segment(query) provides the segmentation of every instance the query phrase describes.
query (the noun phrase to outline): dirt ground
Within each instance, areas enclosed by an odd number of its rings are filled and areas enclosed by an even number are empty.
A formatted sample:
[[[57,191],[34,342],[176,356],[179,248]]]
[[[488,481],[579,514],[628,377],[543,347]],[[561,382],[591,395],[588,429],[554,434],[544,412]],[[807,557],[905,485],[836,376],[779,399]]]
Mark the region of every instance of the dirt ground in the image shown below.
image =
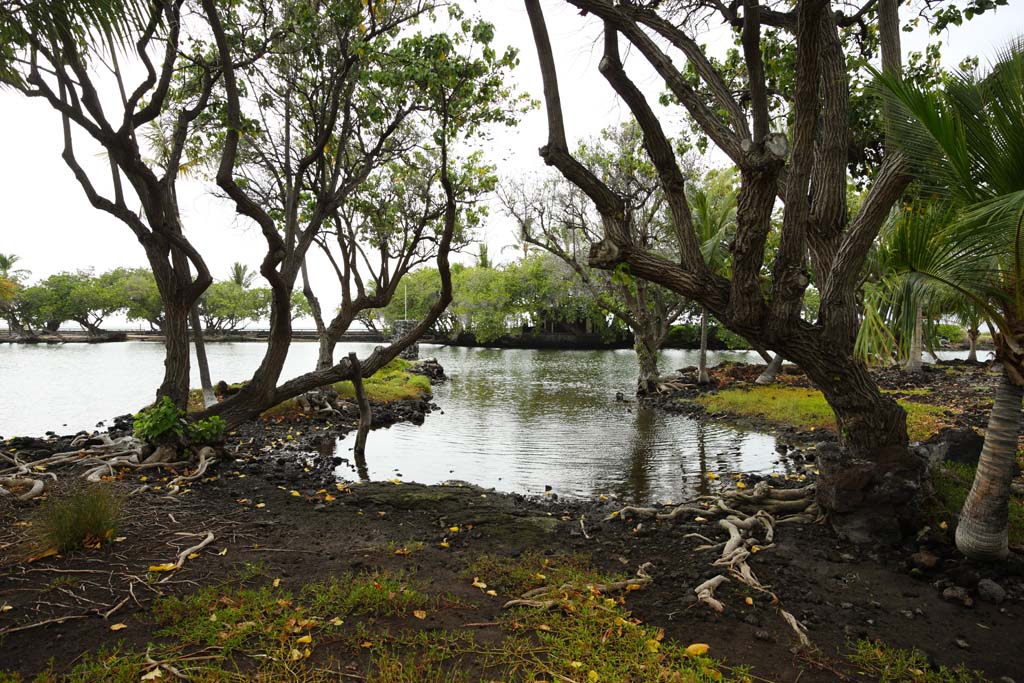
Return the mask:
[[[492,596],[473,585],[472,567],[487,554],[515,560],[539,552],[557,564],[563,557],[584,556],[601,572],[629,575],[648,562],[652,584],[627,594],[625,605],[639,621],[664,629],[665,641],[708,643],[711,655],[733,666],[751,666],[752,680],[817,682],[881,680],[846,659],[858,640],[871,639],[896,647],[921,649],[930,663],[979,671],[991,681],[1024,680],[1024,559],[1017,555],[997,566],[974,566],[951,547],[952,528],[924,530],[918,539],[900,548],[857,547],[839,540],[825,524],[780,526],[773,545],[751,557],[751,569],[807,629],[814,649],[799,649],[794,633],[767,598],[732,581],[717,591],[726,609],[719,615],[697,601],[692,588],[722,571],[711,566],[716,553],[696,550],[708,540],[719,542],[728,535],[714,523],[683,516],[671,522],[641,523],[608,516],[622,506],[614,500],[574,501],[524,498],[465,486],[427,486],[398,482],[337,484],[331,476],[335,456],[311,448],[327,425],[284,422],[243,431],[229,440],[225,458],[186,494],[170,496],[157,489],[126,499],[124,522],[115,541],[101,548],[39,558],[35,531],[39,505],[0,499],[0,668],[30,677],[44,670],[66,672],[85,655],[121,645],[122,650],[145,652],[148,644],[162,641],[152,607],[166,596],[187,596],[206,586],[231,586],[243,569],[294,588],[333,576],[378,569],[403,572],[427,591],[448,597],[425,618],[397,617],[375,621],[377,627],[472,633],[478,639],[500,640],[508,622],[502,603],[518,596],[498,588]],[[365,680],[369,674],[367,654],[341,639],[318,641],[313,655],[341,672],[336,680]],[[170,562],[212,533],[214,537],[176,572],[158,573],[149,568]],[[948,397],[968,396],[985,374],[946,381]],[[813,463],[792,463],[809,481],[813,481]],[[126,493],[138,485],[128,479],[106,484]],[[712,488],[735,486],[735,478],[723,477]],[[753,487],[759,478],[747,475],[742,481]],[[938,371],[925,382],[942,382]]]

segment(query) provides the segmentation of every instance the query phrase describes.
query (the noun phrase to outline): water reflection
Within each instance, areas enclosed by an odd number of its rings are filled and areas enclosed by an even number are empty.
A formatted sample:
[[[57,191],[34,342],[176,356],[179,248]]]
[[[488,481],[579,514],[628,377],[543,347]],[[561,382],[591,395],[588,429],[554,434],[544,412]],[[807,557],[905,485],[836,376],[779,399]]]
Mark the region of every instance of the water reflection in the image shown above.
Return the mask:
[[[445,367],[452,381],[436,388],[435,400],[445,412],[431,415],[423,426],[399,425],[372,433],[367,443],[369,476],[373,479],[389,479],[401,474],[404,479],[431,483],[454,479],[510,491],[539,494],[549,485],[560,495],[585,496],[607,493],[637,503],[679,498],[707,492],[706,470],[770,470],[775,459],[773,437],[713,425],[615,400],[616,391],[628,392],[635,379],[635,361],[632,352],[605,352],[453,349],[427,348]],[[692,352],[670,351],[663,354],[663,368],[674,368],[692,364]],[[352,477],[352,466],[339,467],[338,476]],[[348,455],[349,439],[340,442],[338,452]],[[745,353],[732,353],[730,359],[746,359]]]

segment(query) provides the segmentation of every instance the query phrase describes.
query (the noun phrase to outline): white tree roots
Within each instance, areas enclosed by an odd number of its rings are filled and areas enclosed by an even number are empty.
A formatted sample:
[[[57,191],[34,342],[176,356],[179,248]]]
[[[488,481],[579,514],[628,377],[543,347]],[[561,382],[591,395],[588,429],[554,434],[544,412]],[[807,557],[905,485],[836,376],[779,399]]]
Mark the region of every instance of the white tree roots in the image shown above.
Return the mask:
[[[31,500],[43,494],[47,487],[46,480],[57,481],[57,476],[52,470],[59,468],[86,468],[78,476],[91,483],[99,482],[105,477],[115,477],[118,470],[128,468],[137,472],[155,468],[179,469],[194,464],[188,460],[171,462],[179,457],[175,449],[158,449],[148,458],[142,460],[143,444],[131,437],[123,437],[115,440],[106,435],[95,437],[79,437],[71,444],[79,448],[87,438],[99,438],[103,443],[87,448],[57,454],[28,463],[21,462],[16,455],[0,453],[0,496],[16,495],[20,500]],[[198,456],[199,463],[193,473],[176,477],[168,485],[168,490],[172,493],[179,491],[181,485],[202,477],[211,464],[216,462],[215,451],[209,447],[200,449]],[[147,490],[147,485],[133,491],[131,495]]]
[[[775,489],[766,481],[761,481],[750,491],[739,489],[725,492],[719,497],[704,497],[670,509],[626,507],[614,513],[606,519],[623,518],[653,519],[662,522],[669,522],[685,516],[707,520],[712,517],[720,517],[716,524],[728,533],[727,541],[715,543],[700,533],[686,536],[704,541],[696,550],[717,552],[719,556],[710,564],[723,569],[722,573],[702,583],[693,589],[698,601],[719,614],[725,610],[725,604],[714,595],[717,588],[732,580],[768,596],[784,620],[795,633],[801,645],[808,648],[812,647],[806,628],[790,613],[783,608],[777,595],[759,580],[748,561],[755,553],[772,548],[777,525],[788,523],[815,523],[823,520],[814,499],[814,486],[795,489]],[[703,502],[704,506],[693,504]]]

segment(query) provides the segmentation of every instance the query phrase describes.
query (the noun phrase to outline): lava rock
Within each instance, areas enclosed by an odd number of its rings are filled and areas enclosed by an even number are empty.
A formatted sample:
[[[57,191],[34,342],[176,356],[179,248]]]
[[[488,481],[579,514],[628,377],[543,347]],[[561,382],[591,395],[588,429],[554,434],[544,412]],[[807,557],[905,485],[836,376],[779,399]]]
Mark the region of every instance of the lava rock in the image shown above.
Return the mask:
[[[995,604],[1001,604],[1006,597],[1006,592],[1004,588],[994,581],[990,579],[981,579],[977,585],[978,597],[982,600]]]

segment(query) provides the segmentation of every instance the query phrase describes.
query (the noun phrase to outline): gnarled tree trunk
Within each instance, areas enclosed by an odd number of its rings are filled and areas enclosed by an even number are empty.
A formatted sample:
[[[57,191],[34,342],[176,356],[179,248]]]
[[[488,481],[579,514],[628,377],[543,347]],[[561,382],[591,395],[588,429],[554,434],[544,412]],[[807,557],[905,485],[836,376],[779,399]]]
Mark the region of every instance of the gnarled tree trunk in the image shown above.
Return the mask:
[[[639,368],[639,374],[637,382],[637,396],[654,392],[657,388],[657,384],[660,377],[658,365],[658,348],[657,341],[646,331],[639,327],[634,332],[634,347],[637,357]]]
[[[986,431],[984,443],[971,489],[962,509],[955,535],[957,548],[970,558],[977,560],[1003,560],[1008,555],[1008,522],[1009,496],[1021,425],[1021,405],[1024,398],[1024,388],[1014,383],[1004,369]]]

